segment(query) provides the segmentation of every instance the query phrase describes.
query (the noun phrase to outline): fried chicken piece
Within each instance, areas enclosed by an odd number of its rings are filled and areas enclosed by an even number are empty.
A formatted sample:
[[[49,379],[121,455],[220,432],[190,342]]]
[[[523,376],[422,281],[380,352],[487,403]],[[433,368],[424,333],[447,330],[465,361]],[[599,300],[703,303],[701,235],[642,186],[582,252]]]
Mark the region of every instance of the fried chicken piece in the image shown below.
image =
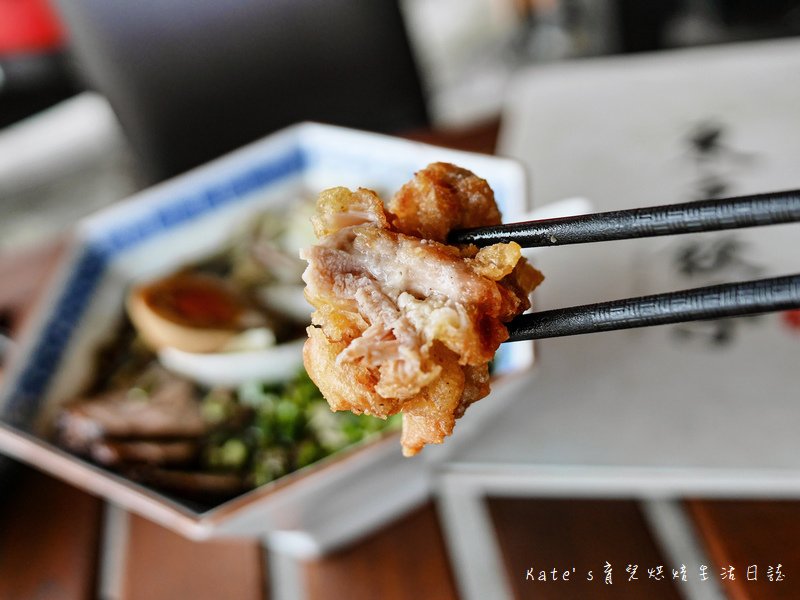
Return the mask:
[[[392,198],[387,211],[374,191],[336,188],[321,193],[317,205],[318,216],[312,219],[320,243],[300,251],[309,264],[304,274],[306,299],[316,308],[303,354],[306,369],[334,410],[350,410],[383,418],[403,411],[402,451],[408,456],[418,453],[426,443],[441,443],[470,404],[489,393],[488,363],[508,334],[504,324],[530,307],[528,295],[543,277],[523,259],[517,243],[499,244],[480,249],[474,246],[456,247],[445,244],[450,229],[500,224],[501,216],[488,183],[468,171],[445,163],[434,163],[420,172]]]
[[[402,408],[403,415],[401,441],[404,454],[408,456],[417,454],[426,443],[441,443],[445,437],[451,435],[455,424],[456,414],[465,390],[466,376],[464,369],[459,363],[457,355],[437,342],[431,350],[432,357],[441,368],[438,378],[431,384],[422,389],[416,397],[405,402]]]
[[[347,342],[328,340],[323,329],[312,326],[309,330],[309,341],[305,344],[303,353],[306,370],[334,411],[348,410],[358,414],[364,413],[385,418],[386,416],[397,413],[402,408],[402,403],[399,399],[382,397],[374,390],[379,378],[377,373],[360,362],[337,361],[337,357],[347,348]]]

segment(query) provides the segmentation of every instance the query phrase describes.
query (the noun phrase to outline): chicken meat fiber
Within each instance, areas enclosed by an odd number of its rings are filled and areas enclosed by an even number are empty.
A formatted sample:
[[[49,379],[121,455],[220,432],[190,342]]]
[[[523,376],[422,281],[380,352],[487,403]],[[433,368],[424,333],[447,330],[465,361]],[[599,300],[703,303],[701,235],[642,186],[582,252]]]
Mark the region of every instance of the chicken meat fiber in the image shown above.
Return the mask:
[[[441,443],[453,430],[456,421],[471,403],[489,394],[489,363],[508,334],[504,324],[530,307],[528,295],[544,278],[522,256],[518,243],[501,243],[483,248],[447,245],[450,230],[501,224],[501,216],[488,183],[467,170],[443,162],[429,165],[400,189],[386,207],[376,193],[366,189],[335,188],[320,193],[316,216],[312,220],[319,243],[300,251],[308,265],[304,273],[305,296],[315,309],[304,350],[305,368],[334,410],[349,410],[382,418],[403,411],[401,445],[406,456],[416,455],[426,443]]]

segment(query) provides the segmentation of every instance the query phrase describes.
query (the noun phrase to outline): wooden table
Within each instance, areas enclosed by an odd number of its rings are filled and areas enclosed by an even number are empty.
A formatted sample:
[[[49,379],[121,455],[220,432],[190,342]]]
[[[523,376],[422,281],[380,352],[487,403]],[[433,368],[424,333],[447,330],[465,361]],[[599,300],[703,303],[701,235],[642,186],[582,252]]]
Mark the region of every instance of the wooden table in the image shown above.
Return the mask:
[[[138,516],[124,515],[125,535],[110,538],[109,523],[119,527],[119,509],[110,510],[101,500],[22,465],[0,492],[0,599],[81,600],[114,596],[127,600],[183,599],[208,600],[235,598],[244,600],[272,598],[271,562],[258,542],[240,541],[191,542]],[[628,500],[493,498],[487,503],[510,586],[515,598],[571,599],[576,598],[688,598],[678,565],[668,564],[640,503]],[[436,505],[433,501],[349,547],[299,566],[298,583],[309,599],[454,599],[460,597]],[[714,584],[731,600],[800,599],[800,501],[710,501],[686,500],[682,505],[707,558],[708,593]],[[0,257],[0,322],[10,323],[15,329],[56,263],[62,246],[57,243],[22,254]],[[413,139],[492,153],[499,126],[494,122],[467,132],[443,133],[420,132],[409,135]],[[687,577],[699,579],[698,567],[687,565]],[[605,562],[612,566],[611,585],[606,584]],[[111,546],[116,564],[109,564]]]
[[[509,580],[516,598],[681,599],[681,581],[671,579],[672,565],[666,564],[636,502],[603,500],[497,498],[489,503]],[[21,468],[3,496],[0,523],[0,599],[83,600],[101,597],[98,581],[102,556],[103,501],[28,468]],[[435,505],[431,502],[354,545],[301,567],[302,584],[309,599],[459,599]],[[269,566],[259,543],[238,541],[191,542],[142,518],[131,515],[118,582],[119,597],[128,600],[193,599],[200,600],[269,598]],[[800,502],[688,501],[686,506],[709,554],[708,575],[722,583],[725,597],[734,600],[788,600],[800,597]],[[613,566],[612,585],[605,585],[603,571],[594,568],[592,581],[586,580],[589,565],[602,566],[606,560]],[[780,564],[784,581],[768,580],[768,567]],[[648,578],[648,570],[663,565],[665,579]],[[720,573],[733,565],[734,580],[721,580]],[[756,581],[746,579],[749,565],[757,564]],[[628,581],[627,566],[638,565],[635,581]],[[564,582],[563,571],[577,566],[577,572]],[[529,579],[529,569],[537,580],[545,570],[546,582]],[[687,576],[700,577],[693,568]],[[552,569],[560,580],[552,581]]]

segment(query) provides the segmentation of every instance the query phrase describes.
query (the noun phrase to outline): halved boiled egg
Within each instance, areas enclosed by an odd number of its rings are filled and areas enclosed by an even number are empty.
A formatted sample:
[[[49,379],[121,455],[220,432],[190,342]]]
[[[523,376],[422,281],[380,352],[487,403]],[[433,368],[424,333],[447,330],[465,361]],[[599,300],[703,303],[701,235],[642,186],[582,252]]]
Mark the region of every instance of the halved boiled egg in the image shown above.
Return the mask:
[[[206,353],[219,351],[233,338],[246,329],[266,326],[266,318],[255,310],[220,277],[206,273],[181,272],[159,280],[135,286],[129,291],[126,302],[127,312],[143,341],[154,350],[169,347],[187,352]]]

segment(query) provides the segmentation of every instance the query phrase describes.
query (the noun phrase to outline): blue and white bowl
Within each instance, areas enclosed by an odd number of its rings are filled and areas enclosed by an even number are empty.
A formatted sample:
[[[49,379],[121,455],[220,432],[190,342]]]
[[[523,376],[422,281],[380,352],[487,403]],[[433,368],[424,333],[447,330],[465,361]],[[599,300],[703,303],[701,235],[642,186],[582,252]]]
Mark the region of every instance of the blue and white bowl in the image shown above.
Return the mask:
[[[487,412],[474,407],[453,435],[443,447],[427,448],[420,459],[402,458],[397,434],[359,445],[204,512],[63,451],[51,442],[47,431],[59,407],[81,392],[93,376],[94,352],[113,335],[122,318],[125,291],[132,281],[158,276],[213,253],[225,243],[236,226],[258,211],[285,204],[333,186],[368,187],[387,198],[420,169],[435,161],[452,162],[473,171],[490,182],[506,220],[513,220],[525,211],[525,178],[522,168],[512,160],[445,149],[386,136],[309,123],[292,126],[207,165],[127,199],[81,222],[74,232],[70,251],[39,309],[0,391],[0,451],[197,540],[220,534],[259,536],[273,534],[276,540],[287,540],[287,550],[308,556],[355,538],[428,498],[430,468],[458,446],[459,441],[472,435]],[[532,364],[532,344],[514,344],[502,347],[496,362],[499,373],[521,370]]]

